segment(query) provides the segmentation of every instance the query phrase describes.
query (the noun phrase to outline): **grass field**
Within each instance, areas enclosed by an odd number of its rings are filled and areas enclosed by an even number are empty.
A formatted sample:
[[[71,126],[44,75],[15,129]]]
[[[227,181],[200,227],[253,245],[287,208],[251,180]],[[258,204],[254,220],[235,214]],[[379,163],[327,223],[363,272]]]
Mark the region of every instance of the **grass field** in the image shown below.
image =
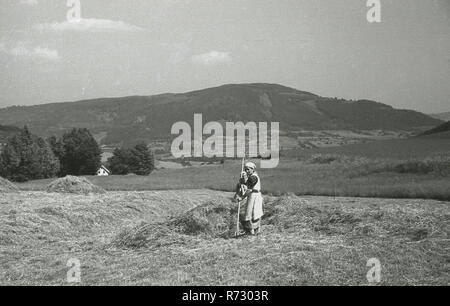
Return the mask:
[[[307,150],[289,150],[282,153],[285,158],[293,157],[302,159],[306,159],[315,154],[334,154],[350,156],[356,156],[374,159],[379,158],[401,159],[405,160],[410,159],[420,159],[438,155],[448,155],[450,152],[450,137],[440,138],[438,134],[433,137],[419,137],[404,139],[398,139],[374,141],[361,144],[357,144],[335,147],[311,149]]]
[[[87,196],[52,194],[41,192],[24,192],[17,194],[5,194],[0,201],[0,285],[66,285],[67,261],[76,257],[81,263],[81,285],[367,285],[366,275],[370,268],[366,266],[368,259],[377,258],[381,264],[381,285],[449,285],[450,203],[432,200],[380,199],[282,196],[277,197],[266,196],[262,235],[255,237],[223,238],[213,231],[180,231],[172,226],[182,213],[201,205],[230,205],[230,193],[207,190],[180,190],[176,191],[110,192],[104,195]],[[212,222],[208,216],[198,216],[205,226]],[[225,218],[227,213],[217,209],[213,211]]]
[[[262,182],[263,193],[275,195],[290,193],[301,195],[347,196],[366,197],[399,198],[416,198],[446,200],[450,200],[450,158],[431,159],[427,161],[410,161],[387,159],[338,158],[334,155],[318,155],[309,160],[282,160],[276,169],[262,169],[258,171]],[[177,189],[193,189],[206,188],[224,191],[232,191],[239,175],[240,167],[240,161],[228,161],[223,165],[218,165],[203,167],[189,167],[182,169],[168,169],[156,170],[148,176],[118,176],[100,177],[92,176],[87,179],[107,190],[114,191],[124,190],[133,191]],[[48,179],[17,184],[22,190],[35,191],[43,190],[53,179]]]
[[[262,185],[263,193],[274,195],[293,193],[297,195],[304,195],[393,198],[415,198],[445,200],[450,201],[450,141],[446,139],[413,138],[411,139],[378,141],[369,143],[330,148],[303,150],[292,152],[283,152],[279,166],[274,169],[259,169]],[[134,175],[101,177],[91,176],[89,180],[109,191],[127,191],[195,189],[207,188],[224,191],[232,191],[240,171],[240,160],[226,160],[224,164],[218,164],[177,169],[159,169],[144,177]],[[33,191],[42,191],[53,179],[47,179],[18,184],[22,190]]]

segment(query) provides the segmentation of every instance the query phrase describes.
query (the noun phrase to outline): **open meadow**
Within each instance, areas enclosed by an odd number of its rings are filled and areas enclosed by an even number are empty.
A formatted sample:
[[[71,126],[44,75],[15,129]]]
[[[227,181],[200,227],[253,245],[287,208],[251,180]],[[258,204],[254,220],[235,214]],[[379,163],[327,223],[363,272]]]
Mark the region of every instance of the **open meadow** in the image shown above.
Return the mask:
[[[112,191],[102,195],[66,195],[36,191],[6,194],[0,199],[0,285],[67,285],[68,260],[75,257],[81,264],[81,285],[367,285],[367,260],[377,258],[381,264],[381,285],[449,285],[450,203],[432,200],[343,198],[298,196],[265,197],[265,215],[262,234],[258,236],[233,238],[229,234],[234,227],[236,208],[230,201],[231,193],[203,190],[120,192]]]
[[[311,195],[341,197],[416,198],[450,201],[450,141],[446,139],[429,139],[413,138],[402,140],[388,140],[347,146],[282,152],[279,165],[273,169],[258,169],[262,182],[262,193],[276,196],[291,193],[298,195]],[[204,166],[182,167],[155,170],[148,176],[139,176],[133,175],[119,176],[113,175],[108,177],[86,176],[90,181],[106,190],[113,191],[175,190],[182,189],[209,189],[232,192],[239,175],[241,160],[236,159],[214,164],[204,162]],[[33,191],[42,191],[54,179],[46,179],[17,184],[22,190]]]
[[[394,148],[395,141],[304,151],[283,155],[277,169],[259,169],[265,201],[262,235],[233,238],[237,209],[231,202],[232,190],[239,174],[240,160],[175,169],[157,169],[148,176],[129,176],[87,177],[92,183],[106,190],[106,194],[76,195],[44,192],[51,179],[16,184],[22,192],[2,194],[0,205],[1,284],[36,285],[66,285],[67,261],[74,257],[81,262],[81,285],[367,285],[368,260],[375,258],[381,263],[381,285],[450,285],[450,279],[450,164],[448,143],[413,139],[400,141],[404,144]]]

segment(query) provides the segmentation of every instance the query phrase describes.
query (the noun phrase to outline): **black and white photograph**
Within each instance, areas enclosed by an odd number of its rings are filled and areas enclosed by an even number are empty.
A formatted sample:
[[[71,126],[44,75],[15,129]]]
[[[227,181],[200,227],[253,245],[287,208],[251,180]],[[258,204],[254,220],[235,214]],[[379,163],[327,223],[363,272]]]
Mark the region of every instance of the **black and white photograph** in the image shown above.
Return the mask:
[[[177,302],[275,302],[271,287],[336,286],[450,286],[450,0],[1,0],[0,11],[0,286],[138,286],[183,288],[171,297]]]

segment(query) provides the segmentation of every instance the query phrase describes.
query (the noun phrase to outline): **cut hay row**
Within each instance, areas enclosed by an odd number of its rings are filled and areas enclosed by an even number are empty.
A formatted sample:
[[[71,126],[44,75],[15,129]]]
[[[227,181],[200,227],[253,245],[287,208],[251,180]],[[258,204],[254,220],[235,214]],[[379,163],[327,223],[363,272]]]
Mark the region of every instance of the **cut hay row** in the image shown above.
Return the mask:
[[[341,201],[345,203],[346,199],[333,200],[327,205],[319,206],[312,204],[306,199],[291,195],[277,198],[270,198],[265,207],[265,215],[262,222],[263,228],[272,232],[286,233],[300,231],[307,231],[318,235],[337,236],[361,238],[402,237],[407,241],[419,241],[425,239],[439,239],[446,235],[450,235],[449,229],[445,225],[449,215],[446,209],[442,209],[442,216],[422,210],[412,209],[416,205],[405,205],[390,212],[388,207],[383,209],[371,209],[369,213],[366,207],[342,207],[335,205]],[[232,205],[229,199],[220,198],[215,201],[208,201],[192,209],[181,215],[170,218],[166,221],[155,224],[140,224],[135,227],[125,229],[117,235],[112,244],[117,247],[133,248],[154,247],[166,239],[173,240],[173,234],[202,237],[206,239],[217,238],[228,239],[234,237],[237,211],[236,205]],[[243,226],[243,216],[241,216],[241,226]]]
[[[183,244],[191,239],[188,237],[198,236],[206,239],[211,238],[230,238],[234,236],[237,208],[231,204],[230,199],[223,197],[219,197],[214,201],[207,201],[183,213],[158,223],[142,223],[135,226],[123,229],[112,241],[111,246],[122,248],[130,248],[159,247],[163,245],[177,244]]]
[[[8,180],[1,177],[0,178],[0,193],[4,193],[19,192],[19,188],[12,183]]]
[[[108,242],[113,237],[123,228],[143,222],[152,223],[162,222],[171,216],[178,215],[216,197],[219,193],[206,190],[191,190],[173,194],[162,191],[142,192],[109,192],[105,194],[80,195],[65,193],[27,192],[3,194],[0,198],[0,243],[5,242],[6,245],[27,247],[33,245],[36,250],[55,242],[68,242],[72,240],[76,243],[81,237],[91,240],[108,238]]]

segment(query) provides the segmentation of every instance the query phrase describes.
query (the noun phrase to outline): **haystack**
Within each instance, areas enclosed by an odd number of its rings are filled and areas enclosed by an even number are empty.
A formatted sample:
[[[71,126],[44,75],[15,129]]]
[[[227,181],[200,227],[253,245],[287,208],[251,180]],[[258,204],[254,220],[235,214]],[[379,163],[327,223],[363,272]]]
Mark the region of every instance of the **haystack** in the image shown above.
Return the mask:
[[[236,224],[237,205],[232,205],[229,199],[224,198],[213,202],[207,202],[170,221],[168,225],[180,233],[190,235],[205,235],[215,237],[221,237],[226,238],[234,235]]]
[[[92,194],[104,194],[106,190],[93,184],[85,178],[83,177],[70,176],[66,176],[66,177],[58,179],[49,184],[46,189],[48,193],[49,192],[64,193],[81,194],[85,195]]]
[[[1,177],[0,178],[0,193],[8,193],[19,192],[19,190],[17,186],[16,186],[8,180]]]
[[[198,241],[196,237],[201,236],[209,238],[229,238],[234,237],[236,224],[237,205],[232,205],[229,199],[223,198],[213,202],[207,202],[181,215],[174,217],[167,221],[156,223],[142,223],[133,227],[124,229],[112,240],[111,245],[120,248],[129,248],[133,249],[146,247],[153,248],[176,244],[178,245],[187,244],[191,246]]]

